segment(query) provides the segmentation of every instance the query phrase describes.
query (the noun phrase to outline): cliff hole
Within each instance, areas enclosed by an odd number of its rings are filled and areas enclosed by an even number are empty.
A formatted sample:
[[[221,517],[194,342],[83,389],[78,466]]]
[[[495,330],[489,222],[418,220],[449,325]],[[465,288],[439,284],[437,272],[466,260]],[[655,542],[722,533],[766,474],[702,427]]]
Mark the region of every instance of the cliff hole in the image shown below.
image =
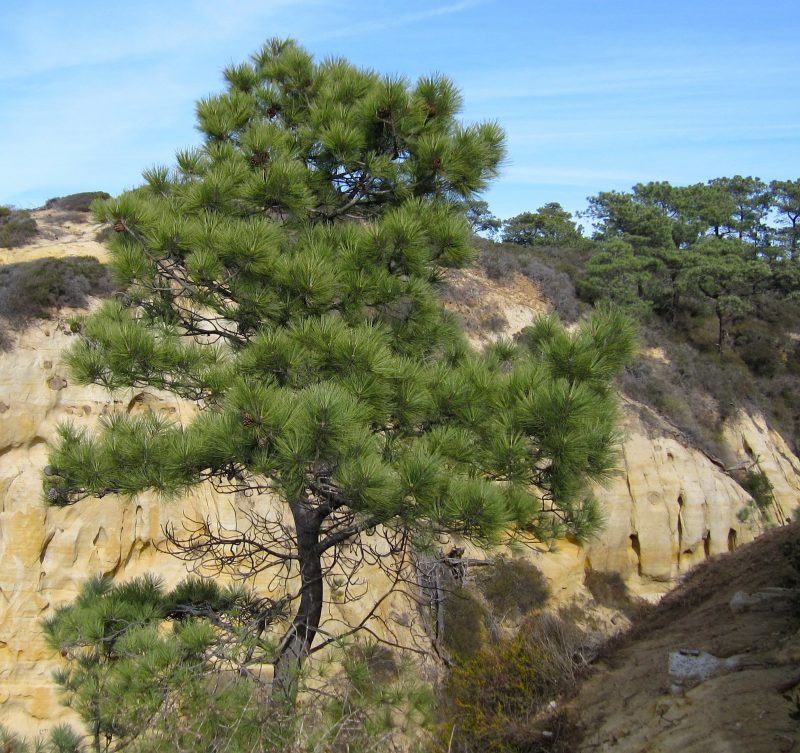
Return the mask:
[[[706,534],[703,540],[704,557],[709,558],[711,553],[711,536],[710,531],[706,533]]]
[[[678,508],[677,527],[678,548],[677,561],[678,566],[680,566],[682,551],[683,553],[683,532],[682,513],[684,502],[682,495],[679,495],[677,499]]]
[[[728,536],[728,551],[730,552],[734,551],[737,547],[737,531],[734,529],[729,529]]]
[[[642,568],[641,551],[639,538],[637,532],[630,535],[631,546],[634,553],[636,557],[637,565],[637,572],[640,577],[642,574]]]

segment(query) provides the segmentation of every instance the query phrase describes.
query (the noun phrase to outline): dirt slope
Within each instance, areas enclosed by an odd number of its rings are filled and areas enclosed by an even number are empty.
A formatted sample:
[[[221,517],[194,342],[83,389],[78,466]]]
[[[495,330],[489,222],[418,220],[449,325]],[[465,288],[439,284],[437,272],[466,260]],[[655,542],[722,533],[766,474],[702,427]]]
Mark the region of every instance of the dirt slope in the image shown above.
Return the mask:
[[[699,566],[625,637],[595,671],[568,706],[582,731],[572,750],[590,753],[763,753],[800,751],[800,612],[798,574],[784,552],[787,546],[794,548],[796,565],[800,559],[800,526],[794,525],[774,530],[734,552],[714,558]],[[713,676],[697,685],[668,671],[669,654],[684,649],[680,662],[702,662],[704,651],[735,666],[721,668]]]

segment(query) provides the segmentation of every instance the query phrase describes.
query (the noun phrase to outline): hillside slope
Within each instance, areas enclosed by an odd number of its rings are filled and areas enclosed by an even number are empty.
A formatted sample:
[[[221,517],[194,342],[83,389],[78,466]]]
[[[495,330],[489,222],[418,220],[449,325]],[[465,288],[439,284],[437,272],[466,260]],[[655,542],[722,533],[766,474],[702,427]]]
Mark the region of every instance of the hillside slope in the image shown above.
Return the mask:
[[[573,742],[575,753],[731,753],[736,750],[751,753],[789,752],[800,746],[800,576],[800,527],[796,524],[771,531],[735,552],[717,557],[699,566],[600,663],[568,707],[582,729],[581,740]],[[705,664],[711,675],[703,681],[689,675]],[[711,669],[713,662],[705,653],[723,661],[715,671]]]

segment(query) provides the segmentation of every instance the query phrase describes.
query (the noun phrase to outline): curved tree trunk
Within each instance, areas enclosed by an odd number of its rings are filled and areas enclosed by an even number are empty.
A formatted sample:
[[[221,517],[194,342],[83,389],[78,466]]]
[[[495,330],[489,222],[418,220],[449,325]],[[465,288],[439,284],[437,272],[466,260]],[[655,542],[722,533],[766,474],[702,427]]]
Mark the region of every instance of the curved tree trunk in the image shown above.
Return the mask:
[[[301,581],[300,603],[292,624],[282,640],[274,667],[274,677],[271,695],[272,703],[291,707],[295,703],[298,687],[298,673],[303,661],[308,655],[320,623],[323,603],[323,583],[321,559],[318,547],[319,542],[320,522],[316,513],[310,506],[302,503],[292,503],[291,507],[296,529]]]

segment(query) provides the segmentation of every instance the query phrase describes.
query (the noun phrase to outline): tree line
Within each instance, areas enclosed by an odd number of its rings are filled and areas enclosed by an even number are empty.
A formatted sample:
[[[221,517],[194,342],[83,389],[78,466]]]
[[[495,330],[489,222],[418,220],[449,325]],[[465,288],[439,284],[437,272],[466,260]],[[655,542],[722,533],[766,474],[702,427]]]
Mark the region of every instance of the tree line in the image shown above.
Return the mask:
[[[670,322],[700,309],[712,313],[716,321],[716,347],[723,350],[731,323],[751,314],[762,316],[778,301],[794,308],[800,295],[800,179],[765,182],[758,178],[737,176],[686,186],[674,186],[665,181],[636,184],[629,192],[607,191],[588,198],[588,208],[578,216],[590,220],[595,230],[588,239],[572,215],[556,203],[548,203],[534,212],[524,212],[502,222],[491,214],[485,202],[474,201],[465,210],[474,231],[499,238],[502,242],[532,247],[575,247],[585,250],[585,268],[575,287],[586,301],[612,300],[639,314],[654,314]]]

